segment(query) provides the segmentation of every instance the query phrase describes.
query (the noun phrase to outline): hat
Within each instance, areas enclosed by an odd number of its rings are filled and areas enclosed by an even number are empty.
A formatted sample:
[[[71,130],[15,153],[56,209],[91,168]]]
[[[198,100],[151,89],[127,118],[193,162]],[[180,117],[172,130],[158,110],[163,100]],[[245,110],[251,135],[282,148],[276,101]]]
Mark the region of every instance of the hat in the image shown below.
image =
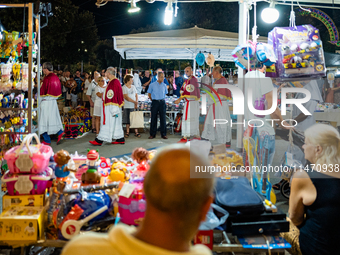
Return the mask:
[[[206,59],[207,66],[208,65],[211,67],[215,66],[214,65],[215,59],[213,55],[209,53]]]
[[[205,57],[203,53],[198,53],[196,56],[196,61],[199,66],[202,66],[203,65],[205,61]]]

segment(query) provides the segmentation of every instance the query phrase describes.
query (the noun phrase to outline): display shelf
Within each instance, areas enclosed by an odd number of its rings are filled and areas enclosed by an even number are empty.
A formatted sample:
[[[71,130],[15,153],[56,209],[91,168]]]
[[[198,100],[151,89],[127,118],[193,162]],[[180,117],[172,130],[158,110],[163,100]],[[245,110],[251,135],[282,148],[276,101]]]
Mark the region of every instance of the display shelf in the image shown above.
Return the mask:
[[[12,131],[8,132],[0,132],[0,135],[5,134],[16,134],[20,135],[20,134],[24,135],[28,135],[30,133],[26,132],[15,132]]]
[[[28,108],[7,108],[1,107],[0,110],[4,112],[9,111],[15,111],[17,115],[22,111],[26,113],[25,114],[27,119],[27,126],[25,130],[27,132],[20,132],[8,131],[0,132],[0,135],[27,135],[31,133],[34,128],[32,121],[32,114],[36,110],[39,117],[39,110],[34,109],[33,101],[33,90],[34,86],[33,79],[33,45],[34,47],[33,33],[36,32],[37,34],[37,38],[36,43],[38,44],[37,65],[40,66],[40,15],[34,15],[33,11],[34,9],[34,3],[16,4],[10,4],[2,3],[1,6],[11,8],[22,8],[28,10],[28,23],[26,23],[28,26],[28,30],[26,30],[28,33],[28,52],[27,57],[24,55],[25,61],[28,65],[28,85],[27,90],[20,89],[14,88],[8,91],[0,91],[4,95],[9,95],[13,93],[16,95],[20,94],[24,94],[27,101]],[[40,73],[38,72],[37,76],[38,84],[40,83]],[[6,57],[4,61],[6,63]],[[39,87],[38,90],[39,93]]]
[[[15,111],[27,111],[30,109],[28,108],[0,108],[0,111],[6,111],[10,110]]]

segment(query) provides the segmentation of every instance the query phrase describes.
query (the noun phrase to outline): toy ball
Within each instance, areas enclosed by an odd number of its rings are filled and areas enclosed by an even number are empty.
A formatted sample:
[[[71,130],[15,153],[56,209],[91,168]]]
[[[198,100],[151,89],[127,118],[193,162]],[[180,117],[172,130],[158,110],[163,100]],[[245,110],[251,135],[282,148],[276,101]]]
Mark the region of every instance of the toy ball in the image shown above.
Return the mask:
[[[289,54],[291,51],[290,47],[288,45],[284,45],[286,46],[283,46],[282,50],[285,54]]]
[[[310,46],[313,48],[318,46],[318,45],[316,42],[312,42]]]
[[[300,49],[305,50],[310,48],[310,45],[307,43],[303,43],[300,45]]]
[[[293,62],[296,63],[301,63],[302,62],[302,58],[297,56],[293,57]]]
[[[297,52],[298,50],[298,45],[297,44],[293,44],[292,46],[291,44],[291,49],[293,52]]]

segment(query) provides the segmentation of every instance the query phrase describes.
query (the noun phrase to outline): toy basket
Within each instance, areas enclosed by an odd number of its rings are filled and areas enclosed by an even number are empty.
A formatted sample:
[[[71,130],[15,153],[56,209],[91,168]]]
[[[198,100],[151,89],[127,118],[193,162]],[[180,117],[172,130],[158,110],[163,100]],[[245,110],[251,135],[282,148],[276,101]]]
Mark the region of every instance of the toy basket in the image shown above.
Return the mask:
[[[38,195],[43,194],[48,187],[48,183],[52,176],[54,171],[50,168],[46,168],[43,172],[37,175],[29,174],[31,175],[21,175],[12,173],[8,170],[2,178],[1,181],[6,184],[9,195],[13,196],[18,195]]]
[[[15,147],[6,152],[4,159],[7,160],[8,167],[10,172],[14,174],[20,173],[21,174],[38,174],[44,171],[48,166],[50,158],[52,155],[53,151],[50,146],[41,144],[39,139],[36,134],[28,134],[20,146]],[[30,145],[33,137],[35,138],[38,144],[36,145]]]

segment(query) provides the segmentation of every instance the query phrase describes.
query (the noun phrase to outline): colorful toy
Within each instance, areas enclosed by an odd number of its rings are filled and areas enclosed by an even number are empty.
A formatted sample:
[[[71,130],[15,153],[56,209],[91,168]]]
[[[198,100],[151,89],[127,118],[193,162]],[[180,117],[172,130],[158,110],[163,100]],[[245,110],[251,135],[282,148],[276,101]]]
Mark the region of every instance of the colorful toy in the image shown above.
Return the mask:
[[[29,194],[31,195],[44,194],[45,191],[48,185],[49,180],[52,178],[53,172],[52,168],[47,168],[46,170],[37,175],[21,175],[12,173],[8,170],[5,174],[1,179],[2,183],[6,183],[8,194],[12,196],[15,195],[25,195]]]
[[[141,147],[139,148],[134,149],[131,155],[132,159],[136,161],[139,164],[144,161],[148,161],[149,160],[150,152],[147,150]]]
[[[258,43],[256,47],[256,54],[258,61],[262,62],[265,66],[270,66],[276,63],[276,58],[273,49],[272,45],[267,44],[263,43]]]
[[[234,57],[234,61],[236,65],[240,66],[242,69],[247,70],[254,70],[256,66],[256,45],[252,43],[247,43],[249,44],[242,45],[238,45],[232,52],[232,56]],[[249,61],[249,65],[248,67],[248,63]]]
[[[107,177],[109,173],[110,165],[110,159],[107,159],[103,157],[101,157],[100,160],[100,162],[98,170],[100,174],[104,177]]]
[[[64,150],[60,150],[53,157],[56,164],[55,170],[55,174],[57,178],[57,179],[62,180],[68,176],[69,176],[70,172],[67,167],[67,165],[69,161],[71,158],[68,152]]]
[[[119,204],[118,202],[119,209],[119,213],[121,218],[121,222],[125,224],[132,225],[137,225],[140,221],[140,219],[144,218],[146,206],[145,197],[143,193],[143,183],[139,180],[135,181],[131,182],[133,183],[126,183],[123,185],[131,185],[132,188],[134,188],[132,193],[128,198],[123,196],[119,196]]]
[[[82,177],[81,179],[83,184],[99,184],[101,179],[101,175],[98,171],[99,163],[99,155],[98,150],[88,150],[87,157],[87,163],[88,169],[84,174],[83,172]]]
[[[278,60],[275,66],[275,72],[269,72],[265,75],[268,77],[275,77],[280,79],[301,78],[306,77],[314,79],[316,78],[325,76],[325,72],[324,53],[322,47],[322,42],[320,39],[319,30],[310,25],[302,25],[304,26],[275,28],[268,34],[268,42],[273,46],[275,54]]]
[[[15,174],[17,173],[34,174],[38,174],[46,170],[48,166],[50,157],[52,156],[53,151],[51,147],[46,145],[41,144],[39,139],[36,134],[28,134],[25,138],[21,145],[13,148],[6,152],[4,157],[7,161],[8,166],[10,172]],[[35,138],[37,142],[37,145],[30,145],[32,138]]]
[[[113,159],[113,163],[111,167],[111,171],[109,175],[109,181],[115,182],[113,181],[119,181],[123,182],[128,180],[129,179],[129,175],[127,171],[127,165],[123,162],[116,159]]]
[[[16,85],[19,83],[21,68],[21,64],[17,63],[16,63],[14,64],[13,65],[13,80],[14,78],[13,84],[13,88],[16,89],[21,89],[21,85],[20,88]]]

